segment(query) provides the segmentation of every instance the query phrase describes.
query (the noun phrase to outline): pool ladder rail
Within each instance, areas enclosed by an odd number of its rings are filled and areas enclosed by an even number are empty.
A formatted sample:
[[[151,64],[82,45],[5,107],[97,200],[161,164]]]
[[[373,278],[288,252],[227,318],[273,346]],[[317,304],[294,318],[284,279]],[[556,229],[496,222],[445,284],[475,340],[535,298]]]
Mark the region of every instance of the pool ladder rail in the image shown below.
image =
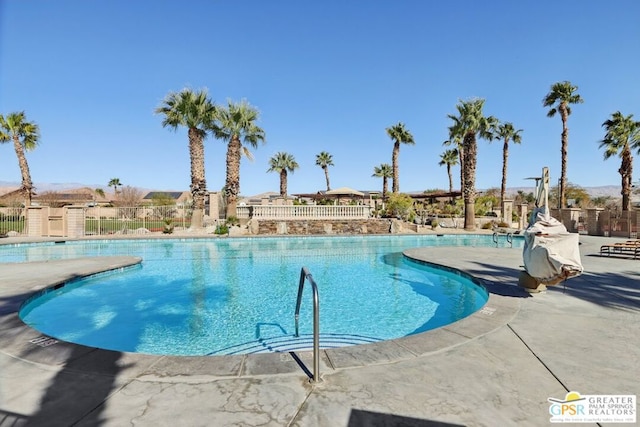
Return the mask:
[[[513,234],[509,232],[510,233],[506,233],[506,240],[510,247],[513,247]],[[499,234],[498,232],[494,232],[493,235],[493,242],[495,243],[496,247],[499,247],[499,243],[498,238]]]
[[[319,301],[317,285],[307,267],[302,267],[300,275],[295,314],[295,336],[299,338],[299,316],[304,285],[306,280],[308,280],[312,287],[313,299],[313,366],[314,364],[312,382],[321,382],[320,375],[319,336]]]

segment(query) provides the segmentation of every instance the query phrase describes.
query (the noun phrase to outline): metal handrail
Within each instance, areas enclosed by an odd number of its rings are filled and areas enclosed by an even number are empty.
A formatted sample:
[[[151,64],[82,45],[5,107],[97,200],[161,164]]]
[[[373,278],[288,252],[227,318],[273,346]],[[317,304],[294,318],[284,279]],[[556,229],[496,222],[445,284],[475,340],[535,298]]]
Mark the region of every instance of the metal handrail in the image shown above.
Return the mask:
[[[511,233],[506,233],[506,240],[510,247],[513,247],[513,234]],[[499,234],[498,232],[494,232],[492,237],[494,244],[495,242],[496,247],[499,247]]]
[[[295,336],[299,337],[299,315],[304,284],[306,279],[311,283],[313,295],[313,359],[314,364],[313,379],[314,382],[320,382],[320,371],[319,364],[320,360],[319,355],[319,302],[317,285],[308,269],[306,267],[302,267],[300,275],[299,285],[295,313]]]

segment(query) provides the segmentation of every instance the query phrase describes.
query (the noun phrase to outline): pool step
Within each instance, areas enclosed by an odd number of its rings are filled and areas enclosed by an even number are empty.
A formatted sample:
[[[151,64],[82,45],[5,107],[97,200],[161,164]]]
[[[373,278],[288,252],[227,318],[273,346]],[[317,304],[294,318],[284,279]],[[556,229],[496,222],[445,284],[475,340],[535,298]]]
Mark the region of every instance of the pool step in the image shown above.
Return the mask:
[[[264,353],[286,352],[297,351],[313,351],[313,334],[302,334],[298,337],[291,335],[279,336],[259,339],[209,353],[209,355],[259,354]],[[320,348],[325,349],[348,346],[378,342],[383,339],[360,335],[344,334],[320,334]]]

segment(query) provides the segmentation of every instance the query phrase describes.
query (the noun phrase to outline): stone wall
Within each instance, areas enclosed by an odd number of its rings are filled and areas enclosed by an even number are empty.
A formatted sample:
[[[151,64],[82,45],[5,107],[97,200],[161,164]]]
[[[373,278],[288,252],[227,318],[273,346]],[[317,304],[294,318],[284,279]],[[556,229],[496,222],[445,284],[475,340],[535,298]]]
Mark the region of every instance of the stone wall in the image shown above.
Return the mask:
[[[251,219],[249,226],[250,234],[267,235],[282,235],[286,234],[293,235],[358,234],[389,234],[391,227],[391,220],[387,219],[343,220],[259,220]]]

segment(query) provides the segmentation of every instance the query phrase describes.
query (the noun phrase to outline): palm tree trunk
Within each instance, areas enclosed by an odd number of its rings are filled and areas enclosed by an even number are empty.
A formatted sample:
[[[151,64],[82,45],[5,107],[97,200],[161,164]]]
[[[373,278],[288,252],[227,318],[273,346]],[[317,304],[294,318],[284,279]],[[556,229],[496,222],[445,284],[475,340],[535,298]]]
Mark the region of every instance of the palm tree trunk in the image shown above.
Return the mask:
[[[568,129],[567,124],[568,114],[567,109],[565,105],[561,104],[559,108],[561,113],[562,123],[563,129],[562,133],[561,158],[561,174],[560,183],[559,198],[560,208],[564,208],[566,205],[566,186],[567,182],[566,173],[567,168],[568,146]]]
[[[280,194],[282,197],[286,199],[287,193],[287,171],[283,168],[280,172]]]
[[[509,149],[508,142],[510,141],[505,137],[503,147],[503,159],[502,176],[501,191],[500,198],[500,202],[501,210],[504,205],[504,203],[506,192],[507,167],[508,155],[508,147]]]
[[[239,194],[239,190],[241,147],[241,141],[235,136],[229,140],[226,161],[227,162],[225,192],[227,199],[227,210],[226,215],[228,219],[230,216],[237,217],[237,201]]]
[[[632,157],[631,152],[627,144],[622,151],[622,160],[621,165],[619,172],[621,176],[621,180],[622,210],[626,211],[630,210],[631,204],[631,198],[630,198],[632,186]]]
[[[399,181],[398,160],[400,145],[400,141],[395,141],[392,156],[392,173],[393,177],[392,178],[393,182],[392,183],[392,192],[396,194],[399,190]]]
[[[18,135],[14,135],[13,140],[15,152],[17,157],[21,174],[22,181],[21,186],[21,190],[25,198],[25,207],[31,206],[31,202],[33,193],[33,185],[31,179],[29,168],[26,158],[24,148],[22,144],[19,139]]]
[[[477,146],[475,133],[467,133],[464,137],[464,177],[463,181],[464,189],[465,219],[464,226],[465,230],[471,231],[475,230],[475,184],[477,153]]]
[[[194,228],[202,228],[204,215],[205,199],[207,194],[205,177],[204,154],[204,149],[203,136],[199,133],[197,129],[190,128],[188,132],[190,157],[191,163],[191,190],[194,207],[191,226]]]
[[[458,148],[459,159],[460,167],[460,178],[461,194],[464,194],[464,149],[462,145],[461,144]]]
[[[387,198],[388,186],[388,179],[385,175],[383,178],[383,188],[382,195],[383,203],[385,202]]]
[[[328,167],[326,166],[323,167],[324,170],[326,182],[327,191],[330,191],[330,182],[329,178]]]
[[[447,170],[449,181],[449,190],[450,194],[453,193],[453,180],[451,172],[451,164],[447,163]],[[454,199],[452,194],[450,197],[450,201],[453,205],[453,201]]]

